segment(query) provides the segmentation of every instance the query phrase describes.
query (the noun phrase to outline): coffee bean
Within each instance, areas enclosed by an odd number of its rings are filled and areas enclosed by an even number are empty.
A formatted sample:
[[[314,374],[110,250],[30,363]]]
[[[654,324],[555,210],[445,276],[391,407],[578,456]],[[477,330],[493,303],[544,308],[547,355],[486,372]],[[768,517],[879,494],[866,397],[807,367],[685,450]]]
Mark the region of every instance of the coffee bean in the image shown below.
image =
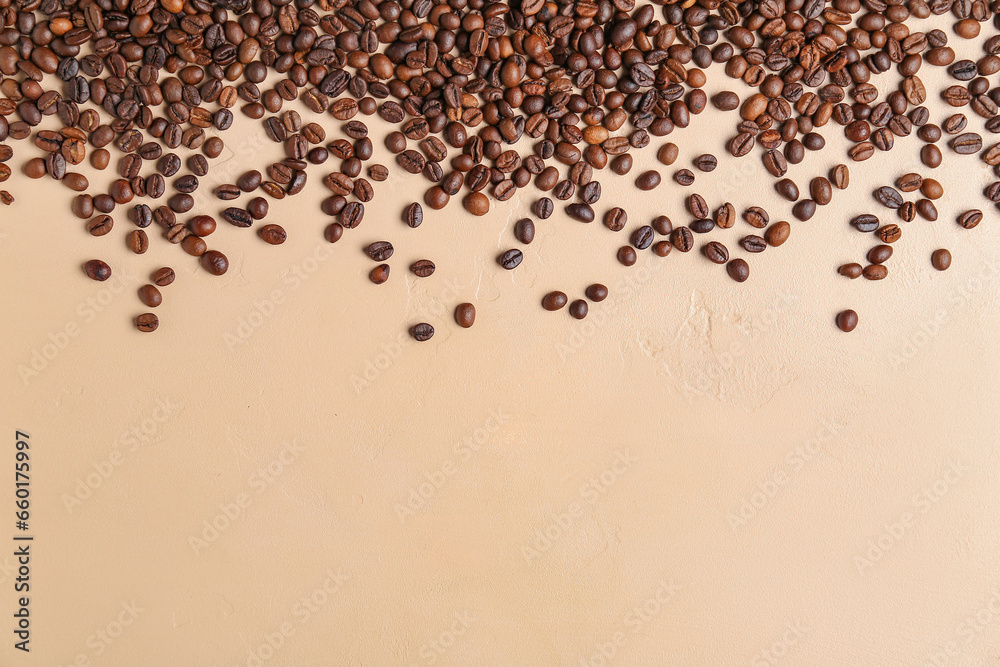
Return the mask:
[[[838,273],[849,278],[854,279],[861,277],[863,269],[861,265],[857,263],[843,264],[838,270]]]
[[[529,244],[534,240],[535,232],[535,225],[529,218],[524,218],[517,221],[514,228],[515,237],[522,243]]]
[[[830,179],[835,187],[838,189],[843,190],[847,189],[850,181],[849,169],[846,165],[840,164],[833,168],[830,175]]]
[[[945,271],[951,266],[951,253],[946,249],[937,249],[932,254],[932,266],[939,271]]]
[[[421,323],[412,327],[410,331],[412,337],[419,342],[423,342],[429,340],[434,334],[434,330],[433,326],[427,323]]]
[[[910,222],[914,220],[916,215],[916,208],[914,202],[905,202],[897,209],[897,213],[901,219],[907,222]]]
[[[679,149],[675,144],[668,142],[659,148],[657,155],[658,160],[663,164],[668,166],[673,164],[676,160],[679,153]]]
[[[891,256],[893,251],[891,246],[887,245],[879,245],[874,247],[868,252],[867,257],[868,261],[873,264],[884,264]]]
[[[566,212],[569,217],[580,222],[589,223],[595,219],[595,213],[592,207],[588,204],[576,203],[566,205]]]
[[[731,228],[735,224],[736,218],[735,208],[732,204],[727,202],[716,211],[715,216],[715,222],[718,227],[725,229]]]
[[[654,170],[650,170],[642,173],[641,175],[637,177],[635,184],[638,189],[645,191],[649,191],[655,189],[660,184],[661,180],[660,174]]]
[[[90,220],[86,225],[87,231],[94,236],[102,236],[110,232],[113,227],[113,219],[107,215],[99,215]]]
[[[863,277],[869,280],[883,280],[888,274],[888,269],[883,265],[878,264],[874,265],[870,265],[865,267],[862,272]]]
[[[476,216],[481,216],[486,215],[489,211],[490,206],[488,198],[480,192],[472,192],[463,199],[463,205],[468,212]]]
[[[727,265],[727,272],[731,279],[739,283],[745,282],[749,276],[749,266],[746,261],[740,258],[737,258],[730,261]]]
[[[215,250],[209,250],[200,256],[200,260],[202,265],[207,271],[213,275],[220,276],[226,273],[229,267],[228,258],[222,253]]]
[[[929,221],[935,221],[938,217],[938,212],[933,202],[927,199],[921,199],[916,202],[916,211],[920,216]]]
[[[697,218],[707,218],[709,214],[709,208],[704,198],[700,195],[696,194],[692,194],[687,199],[687,205],[688,209],[693,216]]]
[[[98,281],[107,281],[111,276],[111,268],[104,262],[100,260],[94,259],[85,263],[83,268],[87,276],[92,279]]]
[[[965,155],[978,153],[982,148],[983,144],[981,136],[974,133],[965,133],[957,136],[949,143],[956,153]]]
[[[385,283],[389,279],[390,267],[386,264],[381,264],[370,271],[369,277],[371,281],[377,285]]]
[[[958,222],[960,226],[966,229],[971,229],[977,226],[982,219],[982,211],[973,209],[975,210],[969,210],[962,213],[958,216]]]
[[[566,294],[560,291],[553,291],[545,295],[542,300],[542,305],[545,310],[550,311],[555,311],[564,307],[568,303],[568,298]]]
[[[637,228],[632,234],[630,238],[631,243],[636,249],[643,250],[647,248],[652,244],[654,237],[654,231],[652,227],[647,225]]]
[[[703,251],[707,258],[714,263],[719,264],[725,264],[729,259],[729,254],[727,248],[722,244],[713,240],[704,246]]]
[[[424,259],[425,260],[418,260],[411,265],[410,270],[417,276],[422,278],[424,277],[428,277],[434,273],[436,267],[432,261]]]
[[[775,187],[778,194],[789,201],[794,202],[799,198],[799,191],[795,183],[789,179],[782,179],[776,183]]]
[[[832,184],[824,177],[815,177],[810,182],[810,192],[811,198],[815,201],[817,205],[824,205],[829,204],[832,199]]]
[[[851,223],[857,230],[865,233],[874,232],[878,227],[880,223],[879,219],[875,216],[870,214],[861,214],[852,219]]]
[[[897,179],[896,184],[900,191],[905,192],[912,192],[917,190],[921,187],[923,180],[919,174],[913,173],[908,173]]]
[[[941,165],[942,159],[941,151],[933,143],[923,146],[920,152],[921,161],[926,166],[930,168],[935,168]]]
[[[670,235],[670,241],[673,247],[682,252],[688,252],[694,247],[694,238],[693,234],[689,228],[685,226],[680,226],[673,230]]]
[[[752,226],[758,228],[762,228],[766,227],[769,221],[769,216],[762,208],[755,206],[751,206],[743,213],[743,217],[746,222]]]
[[[158,307],[162,302],[162,295],[156,286],[149,284],[142,286],[139,290],[139,297],[143,304],[149,307]]]
[[[152,279],[153,283],[161,287],[169,285],[174,281],[175,277],[174,271],[168,267],[164,267],[159,269],[153,274]]]
[[[747,235],[741,241],[741,245],[747,252],[756,253],[762,252],[767,248],[767,243],[764,238],[756,235]]]
[[[285,231],[280,225],[274,224],[268,224],[260,228],[259,233],[262,240],[271,245],[279,245],[285,242],[287,236]]]
[[[798,219],[802,221],[808,220],[815,214],[816,208],[816,202],[811,199],[804,199],[795,204],[793,208],[793,215]]]
[[[694,165],[697,169],[703,172],[712,172],[717,168],[718,162],[715,156],[708,154],[704,154],[695,158]]]
[[[635,264],[637,260],[637,256],[634,249],[630,246],[623,246],[618,249],[617,255],[618,261],[625,266],[631,266]]]
[[[891,187],[887,186],[883,186],[876,189],[873,193],[876,200],[882,205],[890,209],[898,209],[904,201],[898,191]]]
[[[138,330],[142,332],[152,332],[157,329],[159,324],[157,316],[151,313],[145,313],[136,317],[135,323]]]
[[[473,326],[476,316],[476,310],[474,305],[470,303],[462,303],[457,306],[454,315],[456,323],[463,328],[469,328]]]
[[[622,230],[625,226],[627,222],[627,213],[622,209],[618,207],[614,207],[606,212],[603,219],[603,224],[612,231],[617,232]]]
[[[789,223],[785,221],[779,221],[767,228],[764,236],[768,244],[774,247],[782,245],[789,237],[791,228]]]
[[[372,260],[379,262],[385,262],[392,256],[394,249],[391,243],[387,241],[379,241],[371,244],[364,250]]]
[[[579,320],[583,319],[587,316],[589,309],[588,304],[583,299],[577,299],[570,304],[569,308],[569,312],[572,317]]]
[[[127,245],[132,252],[136,254],[144,254],[148,248],[148,238],[145,232],[140,229],[130,231],[127,237]]]
[[[607,298],[608,294],[608,288],[604,285],[599,283],[595,283],[588,286],[585,291],[585,294],[587,298],[594,302],[601,302]]]
[[[848,309],[840,312],[836,318],[836,323],[839,329],[845,332],[851,332],[856,328],[858,321],[858,314],[853,310]]]
[[[523,259],[523,254],[520,250],[514,249],[503,252],[498,258],[498,262],[505,270],[511,270],[517,267]]]
[[[674,181],[683,186],[689,186],[693,184],[695,180],[694,174],[689,170],[685,169],[681,169],[674,174]]]

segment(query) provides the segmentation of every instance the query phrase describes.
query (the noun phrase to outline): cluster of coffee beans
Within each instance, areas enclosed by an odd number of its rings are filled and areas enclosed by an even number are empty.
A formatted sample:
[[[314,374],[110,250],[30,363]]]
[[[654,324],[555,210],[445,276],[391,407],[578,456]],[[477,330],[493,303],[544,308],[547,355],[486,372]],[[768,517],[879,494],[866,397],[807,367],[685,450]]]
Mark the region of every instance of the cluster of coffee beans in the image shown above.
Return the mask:
[[[599,172],[630,173],[631,152],[686,126],[709,105],[706,71],[716,65],[755,91],[744,99],[729,90],[713,96],[711,104],[741,116],[728,149],[735,158],[756,151],[799,220],[807,220],[849,181],[844,164],[810,182],[806,199],[786,176],[789,165],[826,146],[818,129],[832,122],[842,126],[855,162],[890,149],[917,126],[926,167],[941,165],[940,128],[928,124],[927,92],[918,74],[923,64],[945,68],[957,82],[940,93],[947,104],[982,116],[986,132],[1000,132],[1000,91],[985,78],[1000,71],[1000,34],[984,40],[981,59],[956,61],[945,31],[914,31],[915,20],[952,12],[958,39],[975,39],[1000,8],[983,0],[660,0],[638,6],[631,0],[117,0],[0,0],[0,182],[10,177],[8,140],[30,140],[42,154],[25,162],[25,175],[55,179],[78,193],[72,209],[95,237],[110,234],[121,206],[133,226],[126,243],[138,255],[147,251],[151,224],[214,276],[228,270],[226,254],[207,245],[218,219],[246,229],[267,218],[270,201],[302,193],[310,173],[334,160],[337,168],[319,177],[330,193],[321,210],[336,219],[323,233],[331,243],[362,223],[376,183],[387,179],[388,167],[374,163],[361,175],[375,148],[359,115],[374,116],[395,128],[383,142],[400,169],[428,180],[423,204],[438,211],[460,194],[465,210],[478,217],[530,185],[544,193],[531,208],[539,219],[549,218],[560,200],[569,219],[592,222],[601,193]],[[218,135],[233,126],[236,107],[245,117],[260,121],[267,138],[283,145],[286,158],[215,189],[223,202],[253,196],[218,213],[193,212],[195,191],[224,146]],[[733,225],[735,210],[725,203],[710,217],[705,199],[692,194],[687,203],[696,221],[674,229],[667,218],[635,229],[617,257],[627,267],[648,247],[658,256],[693,249],[694,235]],[[763,231],[740,242],[749,253],[784,243],[791,228],[785,220],[772,223],[762,207],[749,207],[742,218]],[[981,136],[965,131],[966,118],[958,113],[943,124],[957,154],[983,151]],[[713,240],[701,252],[740,283],[749,277],[749,265]],[[90,166],[102,171],[117,157],[118,177],[105,192],[94,193],[80,168],[89,154]],[[387,240],[368,250],[378,265],[369,275],[375,284],[389,280]],[[340,122],[336,138],[289,106],[293,102]],[[872,78],[895,67],[902,80],[882,101]],[[259,227],[259,237],[272,246],[285,242],[286,230],[270,222]],[[662,184],[658,170],[637,175],[634,186],[647,192]],[[924,204],[899,201],[900,215],[930,214],[932,196]],[[514,271],[524,256],[514,247],[497,257],[501,268]],[[534,239],[534,222],[525,218],[514,229],[522,245]],[[414,229],[424,220],[419,202],[403,211],[403,221]],[[111,268],[95,259],[84,268],[92,278],[107,279]],[[603,217],[610,230],[623,230],[627,216],[620,209]],[[677,160],[677,146],[666,142],[656,154],[665,166]],[[695,171],[711,172],[719,161],[707,153],[694,160]],[[696,172],[682,167],[672,177],[679,186],[693,186]],[[163,298],[152,284],[139,293],[150,308]],[[146,312],[135,323],[144,332],[157,328],[156,316]],[[1000,165],[999,144],[982,152],[987,165]],[[434,263],[424,259],[410,268],[417,275],[430,275]],[[411,329],[420,341],[434,335],[429,323]],[[890,187],[878,199],[890,207],[901,197]],[[38,129],[45,117],[57,117],[60,129]],[[585,300],[570,306],[574,316],[586,316]],[[464,303],[459,324],[475,319]],[[979,222],[970,211],[963,225]]]

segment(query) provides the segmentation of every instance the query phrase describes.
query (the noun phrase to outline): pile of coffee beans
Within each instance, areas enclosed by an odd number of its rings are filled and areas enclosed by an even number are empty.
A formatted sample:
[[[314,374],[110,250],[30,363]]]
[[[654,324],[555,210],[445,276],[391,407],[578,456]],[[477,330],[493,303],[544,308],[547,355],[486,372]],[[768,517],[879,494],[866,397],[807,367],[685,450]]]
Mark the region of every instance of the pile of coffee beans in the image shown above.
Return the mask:
[[[543,221],[554,214],[559,201],[567,218],[587,224],[600,217],[613,233],[625,229],[628,214],[618,207],[599,216],[600,173],[630,174],[634,151],[687,126],[710,105],[740,115],[727,149],[734,159],[757,154],[798,221],[807,221],[849,184],[849,168],[841,163],[802,189],[786,177],[788,166],[827,146],[820,129],[832,123],[843,127],[849,160],[862,161],[899,145],[914,132],[921,142],[920,159],[929,170],[942,165],[941,133],[955,136],[948,144],[957,155],[980,154],[986,165],[1000,166],[1000,143],[987,148],[961,112],[931,125],[921,66],[945,68],[955,83],[938,92],[946,104],[982,118],[985,132],[1000,133],[1000,90],[987,79],[1000,71],[1000,34],[980,36],[981,25],[997,21],[1000,0],[686,0],[637,5],[632,0],[151,0],[0,0],[0,183],[10,178],[13,150],[4,142],[29,140],[38,153],[23,163],[26,177],[55,179],[78,194],[71,208],[94,237],[112,234],[117,222],[128,221],[127,245],[136,254],[146,253],[153,223],[164,237],[215,276],[226,274],[229,259],[209,242],[220,221],[247,229],[268,218],[269,202],[302,193],[311,174],[330,191],[321,212],[336,219],[322,233],[333,244],[359,226],[390,166],[372,162],[376,149],[362,116],[393,127],[383,143],[399,170],[428,180],[422,203],[437,212],[457,196],[468,213],[480,217],[529,186],[543,193],[530,208]],[[265,137],[283,146],[286,159],[252,169],[214,191],[224,210],[195,212],[193,195],[225,146],[219,136],[237,122],[235,111],[261,123]],[[687,205],[695,221],[675,228],[667,218],[638,226],[616,253],[621,264],[631,267],[648,248],[658,257],[694,249],[696,236],[735,225],[737,211],[727,202],[712,210],[702,196],[691,193]],[[944,193],[936,180],[909,174],[875,192],[876,200],[906,221],[937,216],[933,201]],[[880,235],[868,266],[844,265],[842,274],[880,279],[900,228],[869,215],[854,220],[855,228]],[[739,241],[748,254],[785,243],[792,227],[754,205],[742,212],[743,221],[762,231]],[[705,153],[664,181],[658,169],[643,171],[632,182],[640,191],[696,185],[697,174],[715,171],[719,159]],[[956,39],[982,41],[979,60],[957,60],[946,31],[918,31],[920,19],[951,12]],[[714,239],[701,245],[701,254],[739,283],[749,278],[749,264]],[[369,245],[372,283],[383,284],[390,278],[391,242]],[[709,99],[703,88],[713,67],[752,92],[722,91]],[[83,166],[105,171],[115,158],[118,177],[104,193],[92,189]],[[281,245],[288,236],[284,227],[268,221],[256,233],[265,244]],[[496,258],[501,270],[517,270],[525,255],[513,247]],[[895,68],[899,86],[882,98],[873,80]],[[525,217],[513,229],[519,244],[532,243],[536,223]],[[402,212],[404,224],[416,229],[423,221],[423,206],[415,201]],[[88,276],[103,281],[111,274],[109,265],[94,259],[83,267]],[[677,145],[664,142],[655,153],[665,167],[679,159]],[[144,285],[139,298],[151,309],[163,300],[155,286]],[[455,313],[459,326],[472,326],[475,307],[463,303]],[[566,294],[552,291],[541,302],[549,310],[566,306]],[[157,329],[157,316],[146,312],[135,319],[140,331]],[[971,209],[958,218],[965,229],[977,225],[983,213]],[[424,259],[410,267],[416,276],[430,276],[435,264]],[[410,330],[419,341],[432,337],[434,328],[423,322]],[[586,317],[587,301],[569,304],[572,317]],[[321,119],[337,120],[336,136],[329,136]],[[46,117],[57,117],[59,129],[39,129]],[[947,268],[951,255],[936,254],[935,268]],[[900,195],[918,190],[924,196],[914,203]],[[303,118],[292,103],[301,103],[313,117]],[[1000,183],[985,196],[1000,202]]]

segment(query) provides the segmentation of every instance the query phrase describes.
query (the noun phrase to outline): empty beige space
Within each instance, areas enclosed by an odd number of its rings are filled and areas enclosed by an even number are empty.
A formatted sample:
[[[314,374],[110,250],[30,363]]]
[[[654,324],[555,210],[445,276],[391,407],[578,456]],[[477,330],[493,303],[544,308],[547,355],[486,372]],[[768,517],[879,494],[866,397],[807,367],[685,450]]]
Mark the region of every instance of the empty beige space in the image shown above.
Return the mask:
[[[916,136],[850,170],[853,184],[807,222],[795,221],[754,154],[736,161],[725,150],[737,116],[709,110],[671,137],[682,151],[673,168],[655,164],[656,138],[627,178],[600,173],[604,194],[596,209],[623,206],[631,223],[620,235],[558,214],[542,222],[520,268],[508,273],[495,264],[536,195],[530,188],[476,219],[456,201],[412,231],[398,217],[405,203],[421,199],[427,181],[397,169],[376,135],[376,160],[391,166],[362,224],[333,246],[322,238],[323,167],[313,168],[304,194],[272,204],[269,219],[288,230],[288,243],[268,247],[252,231],[221,224],[209,245],[228,254],[232,268],[218,279],[159,237],[143,257],[130,254],[123,239],[131,225],[120,210],[112,234],[92,239],[69,211],[70,192],[51,182],[13,178],[5,184],[17,201],[0,212],[3,457],[0,604],[4,619],[0,665],[130,666],[527,665],[573,667],[608,665],[988,666],[1000,664],[1000,506],[997,502],[1000,252],[996,243],[997,212],[980,193],[996,177],[975,157],[945,152],[939,220],[906,222],[884,282],[850,281],[835,274],[840,263],[861,261],[875,238],[850,229],[848,219],[865,211],[890,219],[870,191],[920,167]],[[759,205],[793,225],[788,243],[750,258],[737,244],[752,229],[743,222],[710,235],[750,262],[751,279],[738,285],[696,251],[660,259],[647,251],[627,270],[614,257],[632,229],[662,213],[684,222],[683,198],[694,191],[717,205]],[[14,650],[14,431],[31,434],[31,653]],[[210,189],[281,155],[258,125],[241,119],[195,198],[205,211],[222,211]],[[143,311],[135,291],[164,264],[179,275],[164,291],[158,332],[139,334],[131,321]],[[540,308],[542,295],[557,288],[577,299],[592,281],[608,284],[610,296],[581,321]],[[810,178],[847,159],[841,128],[821,128],[829,146],[788,173],[805,192]],[[363,247],[379,239],[395,244],[390,281],[374,286]],[[720,157],[720,168],[682,189],[669,176],[709,150]],[[115,276],[105,284],[87,280],[79,267],[95,256],[110,262]],[[637,173],[657,166],[665,182],[650,194],[631,187]],[[464,300],[478,308],[475,327],[459,329],[450,314]],[[835,329],[834,316],[845,307],[857,310],[861,323],[850,335]],[[982,207],[986,219],[973,231],[956,226],[956,214]],[[421,320],[435,325],[434,339],[417,344],[405,332]],[[439,266],[432,278],[416,279],[405,267],[425,257]],[[955,255],[950,271],[934,271],[929,255],[943,246]],[[712,67],[709,93],[734,85]],[[933,122],[951,112],[930,95]],[[924,71],[928,90],[937,91],[945,79]],[[977,46],[956,45],[960,57],[975,57]]]

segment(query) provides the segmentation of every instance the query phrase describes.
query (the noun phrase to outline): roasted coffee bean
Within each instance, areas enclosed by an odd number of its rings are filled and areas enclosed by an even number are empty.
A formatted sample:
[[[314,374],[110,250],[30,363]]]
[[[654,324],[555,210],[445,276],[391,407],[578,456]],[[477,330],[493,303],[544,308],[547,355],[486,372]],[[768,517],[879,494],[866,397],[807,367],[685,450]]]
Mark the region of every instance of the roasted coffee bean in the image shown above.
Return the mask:
[[[144,254],[148,248],[148,238],[145,232],[139,228],[128,233],[127,240],[127,244],[130,250],[136,254]]]
[[[392,255],[394,250],[392,244],[387,241],[381,241],[370,244],[365,251],[372,260],[380,262],[386,262]]]
[[[907,222],[910,222],[914,220],[916,216],[916,207],[914,202],[906,201],[897,209],[897,213],[901,219]]]
[[[908,173],[897,179],[896,184],[900,191],[908,193],[916,191],[921,187],[923,180],[919,174],[913,173]]]
[[[971,229],[977,226],[981,222],[983,214],[980,210],[973,209],[964,212],[959,215],[957,219],[960,226],[966,229]]]
[[[595,213],[593,209],[589,204],[577,203],[566,205],[566,212],[569,217],[580,222],[589,223],[595,219]]]
[[[280,225],[274,224],[268,224],[260,228],[259,235],[265,242],[271,245],[279,245],[285,242],[287,236],[285,231]]]
[[[740,258],[736,258],[728,262],[727,267],[727,272],[731,279],[739,283],[745,282],[749,276],[749,266],[746,261]]]
[[[901,236],[901,228],[895,224],[887,224],[879,229],[877,233],[878,237],[881,239],[883,243],[891,244],[898,240]]]
[[[388,280],[390,272],[390,268],[388,264],[381,264],[369,272],[369,277],[372,282],[377,285],[385,283]]]
[[[674,181],[683,186],[689,186],[693,184],[695,180],[694,174],[689,170],[685,169],[681,169],[674,174]]]
[[[848,187],[850,181],[849,168],[845,165],[841,164],[834,167],[831,171],[830,176],[830,180],[837,189],[844,190]]]
[[[883,264],[891,258],[893,250],[891,246],[887,245],[878,245],[869,250],[867,257],[868,261],[873,264]]]
[[[817,203],[811,199],[804,199],[795,204],[793,208],[793,215],[798,219],[802,221],[809,220],[815,214]]]
[[[933,202],[927,199],[921,199],[916,202],[916,213],[928,221],[935,221],[938,217],[938,213],[936,207]]]
[[[687,206],[690,213],[696,218],[707,218],[709,215],[709,208],[704,198],[698,194],[692,194],[687,199]]]
[[[694,247],[694,238],[693,234],[689,228],[684,225],[673,230],[670,235],[670,241],[673,247],[682,252],[688,252]]]
[[[752,206],[743,212],[743,217],[746,222],[752,226],[758,228],[765,228],[769,222],[769,215],[761,208],[756,206]]]
[[[854,280],[862,275],[863,267],[857,263],[848,263],[850,264],[845,264],[839,267],[838,272],[839,274]]]
[[[470,303],[462,303],[457,306],[455,310],[454,317],[457,324],[463,328],[469,328],[473,326],[476,316],[476,310],[474,305]]]
[[[94,259],[85,263],[83,268],[87,276],[92,279],[98,281],[107,281],[111,276],[111,268],[104,262],[100,260]]]
[[[732,204],[727,202],[716,210],[715,217],[715,222],[718,227],[725,229],[731,228],[735,224],[736,218],[736,213],[735,208]]]
[[[218,199],[225,201],[230,201],[238,198],[241,194],[240,189],[234,185],[223,184],[217,187],[215,193]]]
[[[858,314],[853,310],[848,309],[840,312],[836,318],[836,325],[844,332],[850,332],[854,330],[858,323]]]
[[[535,232],[535,226],[532,220],[524,218],[517,221],[514,228],[515,237],[522,243],[529,244],[534,240]]]
[[[569,312],[572,317],[576,319],[583,319],[587,316],[589,309],[588,303],[581,299],[577,299],[570,304],[569,308]]]
[[[434,330],[433,326],[427,323],[419,323],[410,329],[411,336],[416,340],[420,342],[425,342],[434,336]]]
[[[482,216],[488,214],[490,206],[489,200],[486,196],[479,192],[472,192],[463,199],[463,205],[468,212],[476,216]]]
[[[419,260],[413,263],[410,268],[411,272],[417,276],[422,278],[424,277],[428,277],[434,273],[436,267],[432,261],[424,259],[425,260]]]
[[[151,284],[147,284],[142,286],[139,290],[139,297],[143,304],[152,308],[159,306],[162,302],[162,296],[157,287]]]
[[[851,224],[859,231],[867,233],[875,231],[879,227],[880,221],[876,216],[869,214],[861,214],[852,219]]]
[[[884,265],[879,264],[875,265],[865,266],[862,272],[863,277],[869,280],[881,280],[888,276],[888,270]]]
[[[776,183],[775,187],[779,195],[788,200],[794,203],[799,197],[799,191],[795,183],[789,179],[786,178],[781,180]]]
[[[595,283],[588,286],[585,291],[585,294],[587,298],[594,302],[601,302],[607,298],[609,292],[607,287],[604,285],[599,283]]]
[[[534,202],[532,209],[536,216],[543,220],[548,219],[552,214],[554,210],[554,205],[551,199],[547,197],[541,197]]]
[[[113,219],[107,215],[100,215],[91,219],[86,225],[87,231],[94,236],[102,236],[110,232],[113,227]]]
[[[768,227],[764,235],[767,243],[773,247],[781,246],[789,237],[791,228],[789,223],[785,221],[779,221]]]
[[[703,172],[712,172],[717,168],[718,162],[715,156],[708,154],[704,154],[695,158],[694,165],[697,169]]]
[[[666,216],[661,215],[653,219],[652,226],[657,233],[663,235],[669,235],[673,229],[671,220]]]
[[[413,202],[404,209],[403,218],[404,221],[409,227],[414,228],[419,227],[423,220],[423,215],[422,208],[419,203]]]
[[[876,200],[885,207],[891,209],[898,209],[904,201],[898,191],[891,187],[887,186],[883,186],[876,189],[873,194]]]
[[[634,249],[630,246],[623,246],[618,249],[617,255],[618,261],[625,266],[633,266],[637,260],[637,256]]]
[[[635,184],[638,189],[645,191],[653,190],[660,184],[661,180],[660,174],[654,170],[650,170],[642,173],[636,179]]]
[[[631,235],[630,240],[635,249],[644,250],[652,244],[655,234],[653,228],[647,225],[637,228]]]
[[[511,270],[517,267],[523,259],[523,255],[521,251],[516,249],[512,249],[504,252],[498,258],[498,262],[505,270]]]
[[[159,322],[157,316],[151,313],[144,313],[137,316],[135,321],[137,329],[142,332],[154,332],[158,327]]]
[[[965,155],[978,153],[982,148],[983,144],[981,136],[974,133],[965,133],[957,136],[949,143],[956,153]]]
[[[920,154],[921,160],[924,165],[930,168],[936,168],[941,165],[942,159],[941,151],[934,144],[928,144],[921,148]]]
[[[951,253],[946,249],[937,249],[932,254],[932,266],[939,271],[945,271],[951,266]]]
[[[713,241],[705,245],[703,251],[707,258],[714,263],[719,264],[725,264],[729,259],[729,254],[727,249],[723,244]]]
[[[175,280],[175,272],[169,267],[162,267],[153,273],[152,280],[155,285],[162,287],[169,285]]]
[[[231,224],[237,227],[247,228],[253,225],[253,218],[246,210],[234,207],[230,207],[225,209],[222,214],[224,219]]]
[[[748,235],[741,240],[740,244],[747,252],[756,253],[762,252],[767,248],[767,243],[764,238],[756,235]]]

